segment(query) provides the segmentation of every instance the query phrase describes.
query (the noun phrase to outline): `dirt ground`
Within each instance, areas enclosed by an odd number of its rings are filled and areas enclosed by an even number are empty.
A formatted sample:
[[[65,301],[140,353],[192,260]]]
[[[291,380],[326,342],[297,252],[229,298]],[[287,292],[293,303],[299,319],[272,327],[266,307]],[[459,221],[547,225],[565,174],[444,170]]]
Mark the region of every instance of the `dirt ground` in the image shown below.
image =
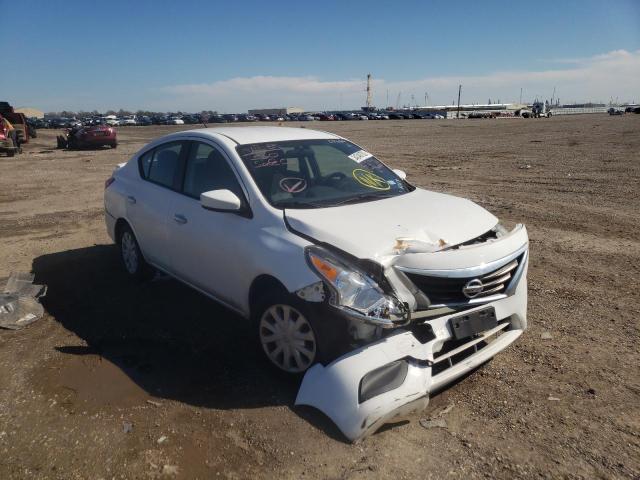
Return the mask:
[[[561,118],[433,121],[308,122],[303,127],[334,131],[355,141],[394,167],[405,169],[414,185],[471,198],[505,220],[526,223],[530,233],[529,304],[530,329],[515,344],[477,372],[435,397],[425,413],[387,428],[357,445],[348,444],[331,422],[316,411],[292,406],[299,383],[277,375],[263,362],[243,319],[171,279],[134,285],[125,276],[103,226],[102,185],[113,169],[150,140],[182,127],[120,127],[117,150],[71,152],[54,150],[56,131],[42,130],[21,156],[0,158],[0,286],[12,271],[34,271],[37,282],[48,285],[44,318],[20,331],[0,331],[0,478],[281,478],[285,479],[432,478],[640,478],[640,357],[638,280],[640,273],[640,114],[617,117],[596,114]],[[418,420],[438,417],[447,427],[424,428]]]

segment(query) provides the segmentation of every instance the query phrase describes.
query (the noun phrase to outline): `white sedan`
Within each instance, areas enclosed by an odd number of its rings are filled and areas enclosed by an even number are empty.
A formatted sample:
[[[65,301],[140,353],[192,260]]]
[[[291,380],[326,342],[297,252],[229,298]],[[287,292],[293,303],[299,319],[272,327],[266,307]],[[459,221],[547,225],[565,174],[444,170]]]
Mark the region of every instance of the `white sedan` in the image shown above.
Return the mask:
[[[144,279],[154,269],[161,270],[232,309],[252,321],[266,359],[278,369],[295,374],[306,372],[295,403],[315,406],[331,418],[350,440],[360,439],[400,415],[425,407],[430,394],[476,368],[515,341],[526,329],[528,242],[526,229],[520,224],[509,232],[492,214],[468,200],[417,188],[405,180],[405,173],[388,167],[365,149],[337,135],[307,129],[275,127],[231,127],[190,130],[162,137],[145,146],[105,182],[105,215],[108,234],[118,244],[126,273]]]

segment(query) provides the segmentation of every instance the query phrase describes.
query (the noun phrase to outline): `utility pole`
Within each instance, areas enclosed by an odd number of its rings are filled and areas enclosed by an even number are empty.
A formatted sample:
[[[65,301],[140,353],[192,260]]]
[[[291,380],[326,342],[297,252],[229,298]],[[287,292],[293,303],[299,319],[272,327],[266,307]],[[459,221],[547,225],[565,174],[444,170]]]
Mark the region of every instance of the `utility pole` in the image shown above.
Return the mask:
[[[520,93],[520,98],[519,103],[522,104],[522,92],[523,90],[521,86]]]
[[[456,118],[458,118],[459,120],[460,112],[460,105],[461,89],[461,85],[459,85],[458,99],[457,106],[457,113]]]
[[[386,107],[388,108],[390,106],[389,101],[389,89],[387,89],[386,92]]]
[[[372,102],[371,81],[371,74],[367,74],[367,85],[366,90],[367,94],[366,101],[366,111],[370,111],[371,110]]]

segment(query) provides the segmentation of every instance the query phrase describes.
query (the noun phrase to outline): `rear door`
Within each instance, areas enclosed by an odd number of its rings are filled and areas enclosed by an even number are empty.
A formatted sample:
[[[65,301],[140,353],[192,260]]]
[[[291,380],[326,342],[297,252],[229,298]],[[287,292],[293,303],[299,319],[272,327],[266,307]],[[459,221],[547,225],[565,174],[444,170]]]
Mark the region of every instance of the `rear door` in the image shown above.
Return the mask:
[[[132,225],[145,259],[161,268],[168,269],[169,265],[170,250],[167,237],[167,228],[170,208],[180,186],[182,169],[186,150],[184,141],[173,141],[158,146],[140,156],[138,160],[138,166],[141,180],[136,183],[136,188],[131,190],[126,198],[127,206],[127,217]]]

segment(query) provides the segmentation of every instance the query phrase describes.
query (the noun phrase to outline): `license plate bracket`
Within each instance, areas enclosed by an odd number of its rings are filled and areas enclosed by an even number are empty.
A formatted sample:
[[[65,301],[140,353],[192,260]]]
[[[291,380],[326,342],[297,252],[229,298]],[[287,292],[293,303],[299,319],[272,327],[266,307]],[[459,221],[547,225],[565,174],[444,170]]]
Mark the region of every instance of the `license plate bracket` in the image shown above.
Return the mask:
[[[497,326],[497,320],[494,307],[488,307],[483,309],[467,313],[450,319],[451,328],[455,338],[458,339],[468,338]]]

